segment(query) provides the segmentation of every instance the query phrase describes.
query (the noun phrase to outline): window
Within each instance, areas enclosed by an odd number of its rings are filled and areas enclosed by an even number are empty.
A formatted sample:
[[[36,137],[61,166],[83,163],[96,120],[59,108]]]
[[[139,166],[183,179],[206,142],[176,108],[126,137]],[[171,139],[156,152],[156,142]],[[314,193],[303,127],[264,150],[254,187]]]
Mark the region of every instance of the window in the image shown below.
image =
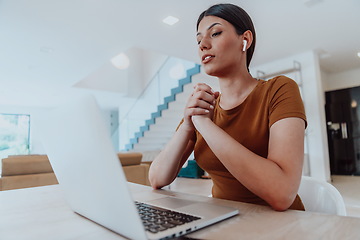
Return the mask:
[[[0,159],[4,158],[10,155],[29,154],[29,150],[30,120],[30,115],[20,114],[0,114]]]

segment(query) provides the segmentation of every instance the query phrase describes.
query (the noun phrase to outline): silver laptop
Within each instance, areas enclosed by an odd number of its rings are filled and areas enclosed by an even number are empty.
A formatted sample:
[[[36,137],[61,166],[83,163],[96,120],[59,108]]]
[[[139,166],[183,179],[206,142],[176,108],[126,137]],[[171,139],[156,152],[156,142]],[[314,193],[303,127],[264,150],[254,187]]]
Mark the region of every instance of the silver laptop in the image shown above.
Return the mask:
[[[129,188],[133,185],[127,182],[120,163],[109,136],[109,130],[106,126],[101,112],[94,97],[88,96],[71,102],[44,114],[41,132],[42,141],[60,185],[64,191],[65,197],[73,211],[121,235],[131,239],[164,239],[180,236],[238,214],[238,210],[226,207],[191,201],[153,192],[144,194],[143,190],[131,194]],[[149,205],[156,206],[150,212],[153,221],[149,223],[146,211],[153,208]],[[165,220],[158,220],[161,215],[165,215]],[[156,221],[159,226],[154,226]]]

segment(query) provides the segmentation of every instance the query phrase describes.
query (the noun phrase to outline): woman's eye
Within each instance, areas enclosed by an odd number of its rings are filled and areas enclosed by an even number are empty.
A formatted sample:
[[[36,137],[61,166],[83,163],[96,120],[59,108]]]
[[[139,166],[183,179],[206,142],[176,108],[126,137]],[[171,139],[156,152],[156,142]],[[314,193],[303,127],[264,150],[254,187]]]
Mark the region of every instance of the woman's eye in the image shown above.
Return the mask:
[[[214,33],[213,32],[212,37],[215,37],[221,34],[223,32],[221,31],[219,32]]]

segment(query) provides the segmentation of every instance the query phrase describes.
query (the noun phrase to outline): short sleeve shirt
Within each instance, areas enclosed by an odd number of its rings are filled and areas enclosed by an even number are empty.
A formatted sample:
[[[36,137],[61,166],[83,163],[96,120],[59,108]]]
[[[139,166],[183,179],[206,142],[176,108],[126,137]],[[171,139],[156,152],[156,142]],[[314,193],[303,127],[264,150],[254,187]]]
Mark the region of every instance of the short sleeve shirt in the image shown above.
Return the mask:
[[[241,104],[230,110],[225,110],[220,107],[219,102],[220,96],[217,100],[214,110],[213,122],[246,148],[258,155],[267,158],[268,151],[270,127],[277,121],[289,117],[297,117],[303,119],[306,125],[306,118],[303,104],[297,83],[291,79],[284,76],[279,76],[267,81],[262,80],[258,80],[257,86],[253,90]],[[199,132],[196,132],[196,141],[194,149],[194,155],[197,162],[200,167],[209,173],[213,181],[212,193],[214,197],[257,204],[268,205],[263,199],[254,194],[239,182],[226,168],[211,150]],[[290,208],[293,209],[303,210],[304,208],[298,195]]]

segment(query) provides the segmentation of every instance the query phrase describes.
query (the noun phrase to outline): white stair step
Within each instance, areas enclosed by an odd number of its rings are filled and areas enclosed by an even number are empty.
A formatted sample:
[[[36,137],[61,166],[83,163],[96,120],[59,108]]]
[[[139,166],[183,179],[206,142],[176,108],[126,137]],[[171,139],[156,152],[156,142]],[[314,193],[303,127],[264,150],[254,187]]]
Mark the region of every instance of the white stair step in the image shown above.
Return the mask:
[[[144,138],[139,138],[139,140],[138,144],[148,144],[159,145],[163,145],[167,143],[170,139],[169,137],[150,137],[152,138],[146,137],[142,137]]]
[[[155,125],[160,124],[164,126],[168,126],[169,125],[173,126],[175,124],[180,122],[182,118],[181,116],[176,117],[172,117],[168,116],[169,117],[160,117],[155,119]]]
[[[158,132],[161,131],[165,131],[169,133],[171,132],[175,132],[177,127],[180,124],[178,123],[171,123],[173,124],[162,125],[164,124],[159,124],[151,125],[149,129],[150,133],[152,131]]]
[[[171,101],[168,105],[168,110],[177,111],[181,111],[181,113],[184,109],[186,105],[186,102],[181,102],[176,99],[176,101],[172,102]]]
[[[170,136],[171,137],[174,133],[175,131],[166,130],[166,131],[154,130],[155,129],[148,131],[144,132],[144,138],[148,138],[157,137],[166,138]]]
[[[141,145],[141,146],[137,144],[135,144],[133,150],[131,151],[140,152],[149,151],[153,151],[162,150],[163,148],[162,144],[161,146],[151,146]]]
[[[179,123],[175,124],[174,123],[170,123],[165,125],[161,124],[158,124],[150,125],[149,130],[149,132],[153,132],[151,131],[158,132],[174,132]]]
[[[192,91],[188,90],[190,91],[185,91],[182,93],[176,95],[175,100],[177,101],[173,102],[171,103],[177,103],[184,104],[184,106],[187,102],[189,97],[193,91],[191,90]]]
[[[184,86],[183,88],[183,92],[176,94],[180,96],[183,95],[187,95],[192,92],[193,92],[194,88],[193,83],[189,83],[189,84]]]
[[[141,139],[143,142],[144,143],[159,143],[168,142],[166,141],[170,140],[171,136],[167,135],[168,136],[152,135],[147,135],[146,137],[144,136],[143,138],[139,138],[139,144]]]
[[[162,112],[162,116],[161,117],[156,119],[155,121],[156,123],[158,119],[162,118],[167,120],[168,121],[178,122],[182,119],[184,115],[183,110],[179,111],[166,110]]]

